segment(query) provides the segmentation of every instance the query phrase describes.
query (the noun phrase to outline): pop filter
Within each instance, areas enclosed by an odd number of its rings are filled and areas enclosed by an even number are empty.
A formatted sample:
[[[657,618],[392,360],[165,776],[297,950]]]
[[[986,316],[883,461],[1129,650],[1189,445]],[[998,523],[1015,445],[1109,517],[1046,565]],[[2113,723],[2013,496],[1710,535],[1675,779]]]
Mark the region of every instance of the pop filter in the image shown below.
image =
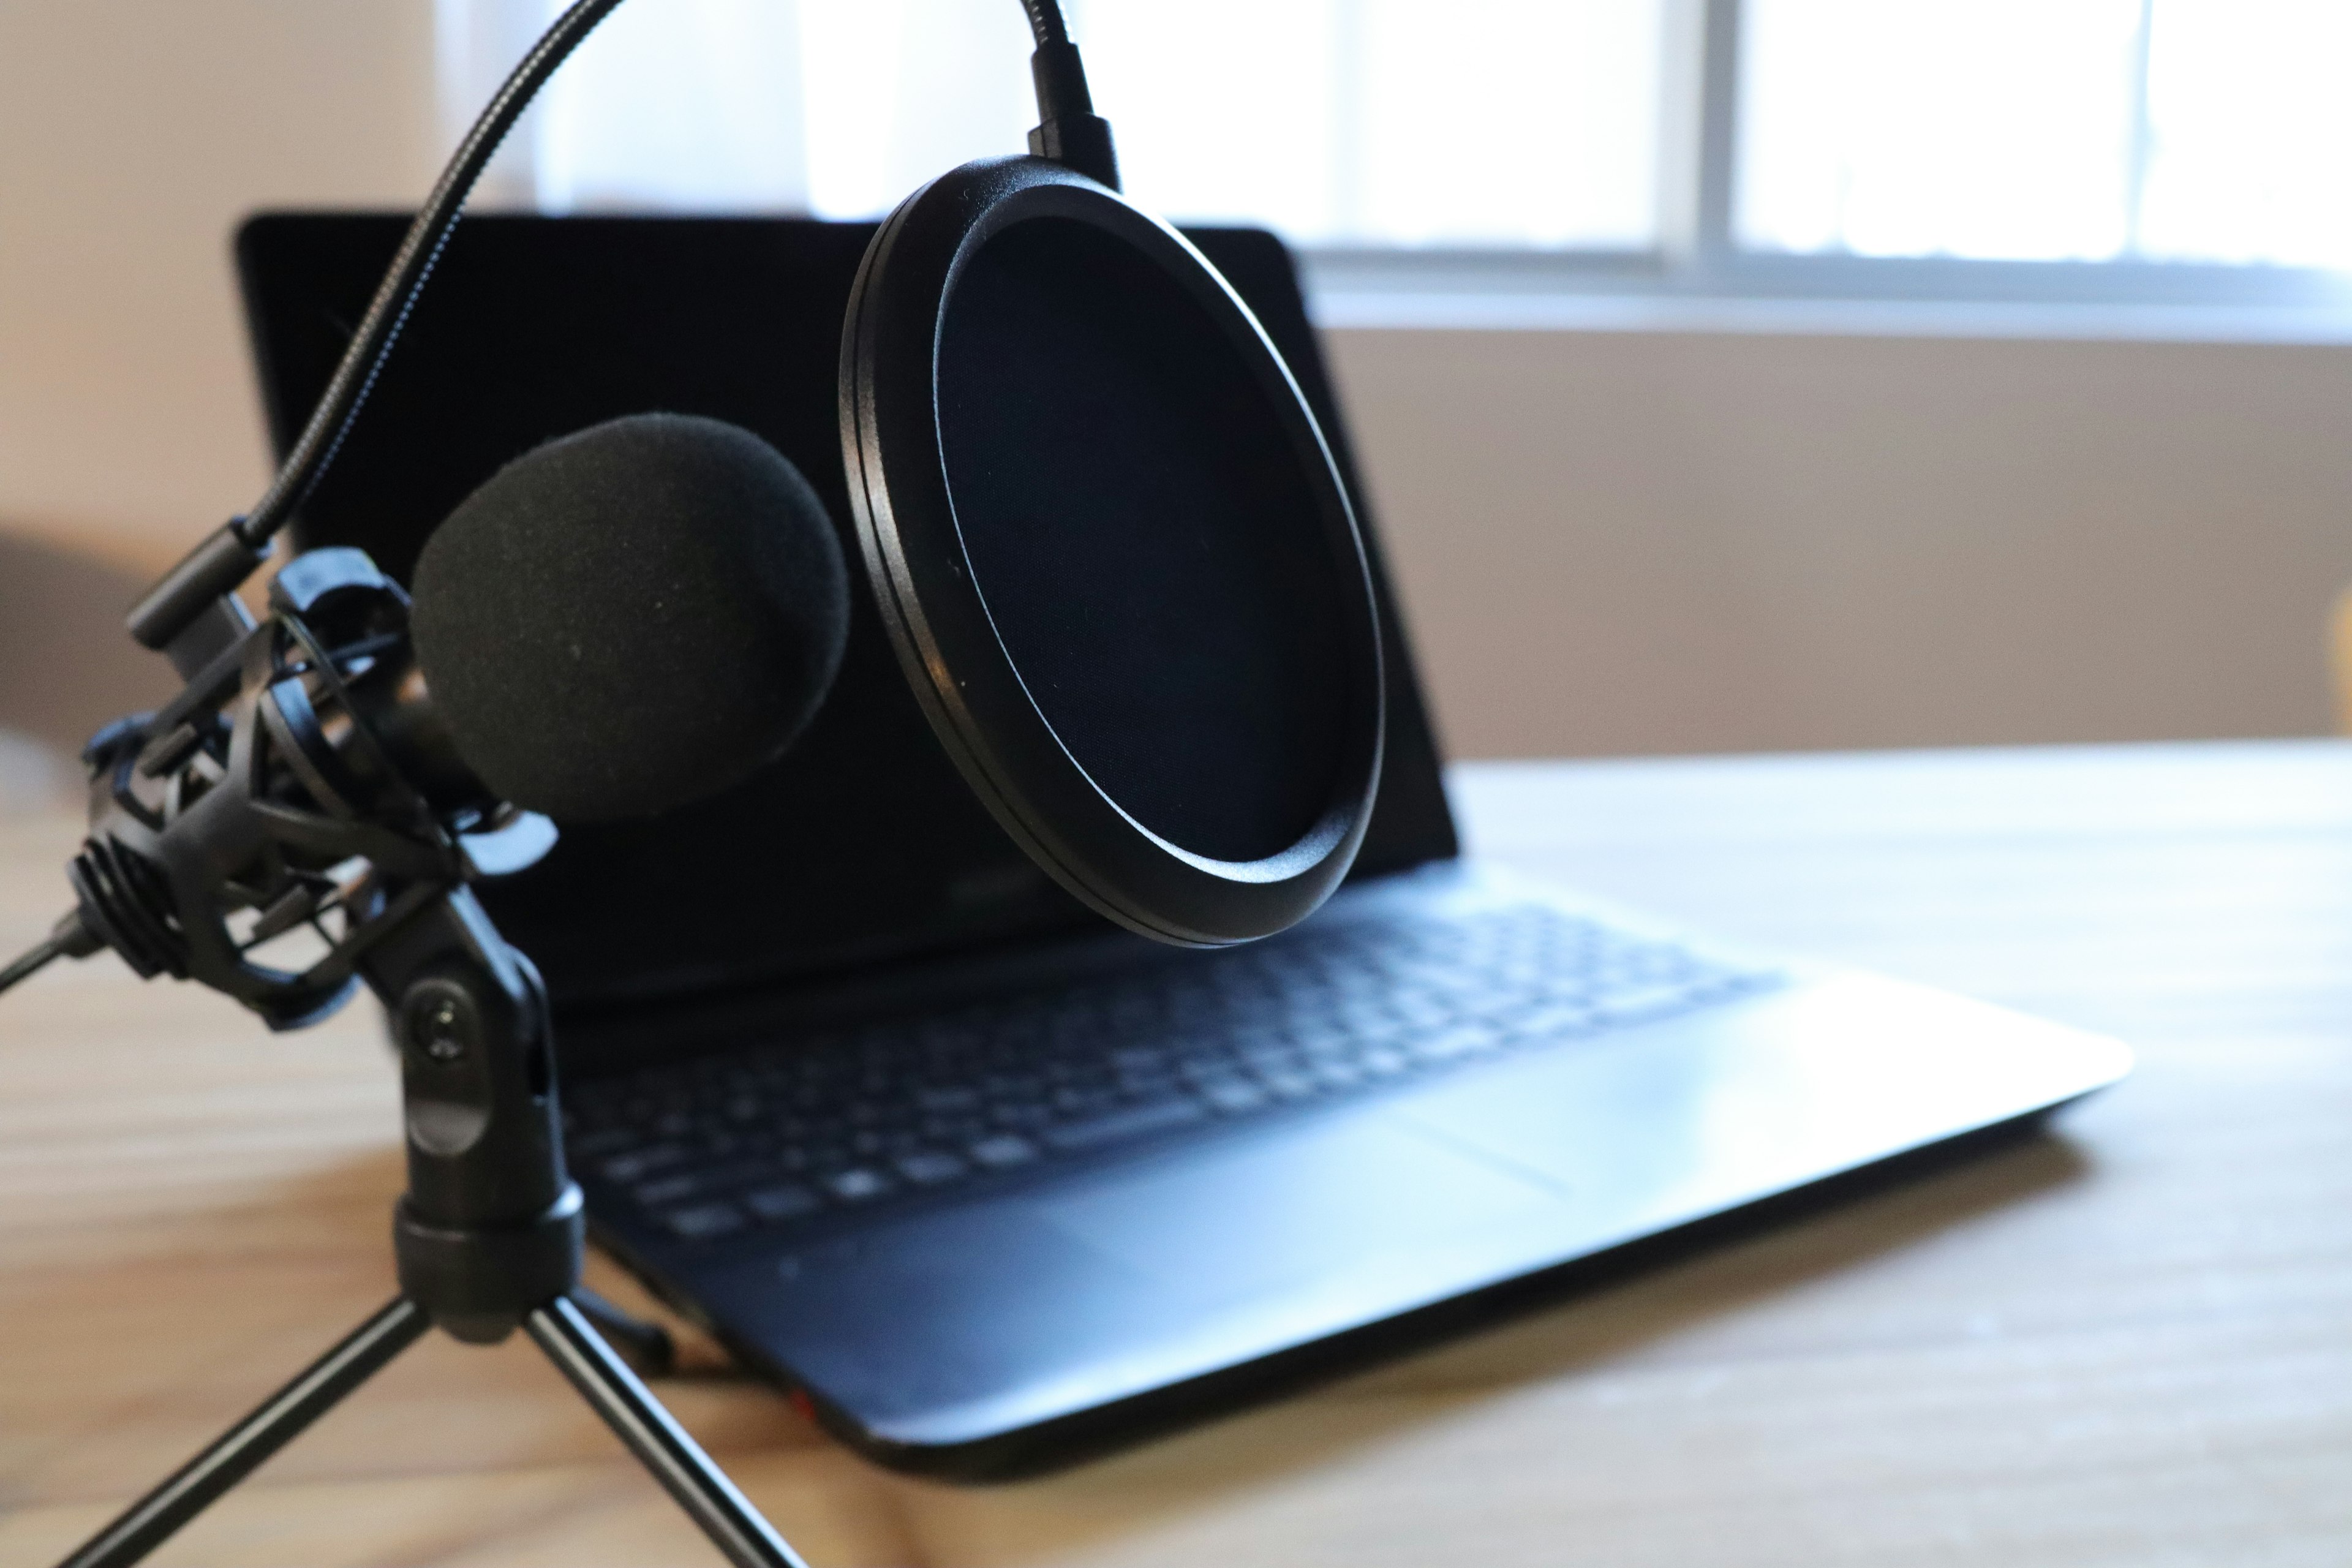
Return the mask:
[[[864,561],[906,673],[941,741],[980,798],[1025,850],[1075,895],[1119,923],[1161,940],[1205,947],[1250,940],[1283,929],[1316,908],[1349,868],[1370,818],[1383,740],[1381,657],[1370,576],[1349,501],[1311,412],[1258,323],[1215,270],[1176,232],[1087,176],[1036,157],[967,164],[921,189],[893,214],[866,252],[845,321],[840,382],[845,453]]]

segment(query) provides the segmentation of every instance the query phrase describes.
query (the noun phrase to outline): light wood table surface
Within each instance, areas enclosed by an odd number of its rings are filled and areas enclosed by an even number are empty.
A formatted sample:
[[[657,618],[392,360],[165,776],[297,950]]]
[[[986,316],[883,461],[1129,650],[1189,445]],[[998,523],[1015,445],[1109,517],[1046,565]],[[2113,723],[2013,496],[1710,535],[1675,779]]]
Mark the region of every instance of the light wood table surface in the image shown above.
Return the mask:
[[[2300,743],[1465,767],[1454,782],[1475,845],[1500,859],[1738,937],[1854,961],[2122,1036],[2142,1053],[2137,1074],[2038,1141],[1306,1394],[1048,1479],[974,1490],[887,1476],[834,1447],[761,1385],[713,1376],[663,1384],[666,1398],[814,1564],[1448,1564],[2338,1568],[2352,1563],[2352,745]],[[0,1563],[46,1563],[389,1295],[386,1205],[398,1180],[394,1071],[368,1006],[306,1034],[271,1037],[226,1002],[182,985],[142,984],[104,957],[48,971],[0,1002]],[[472,1351],[429,1339],[154,1559],[182,1564],[656,1565],[716,1560],[527,1345]],[[23,806],[0,816],[0,950],[26,946],[61,909],[73,816]]]

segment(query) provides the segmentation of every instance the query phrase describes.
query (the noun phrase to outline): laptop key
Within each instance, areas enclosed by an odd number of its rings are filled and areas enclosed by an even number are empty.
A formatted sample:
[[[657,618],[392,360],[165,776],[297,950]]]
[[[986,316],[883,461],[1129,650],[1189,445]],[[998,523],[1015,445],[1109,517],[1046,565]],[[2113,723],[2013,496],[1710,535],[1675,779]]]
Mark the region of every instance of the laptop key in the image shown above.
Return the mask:
[[[1028,1163],[1037,1156],[1038,1150],[1030,1141],[1016,1134],[1004,1133],[984,1138],[970,1146],[968,1153],[976,1163],[991,1169],[1003,1169]]]
[[[1318,1087],[1314,1079],[1304,1073],[1285,1068],[1259,1068],[1256,1075],[1274,1097],[1282,1100],[1304,1099],[1316,1093]]]
[[[1097,1147],[1179,1127],[1202,1120],[1204,1113],[1197,1104],[1185,1100],[1170,1100],[1146,1104],[1046,1128],[1043,1135],[1048,1145],[1067,1152]]]
[[[1468,1024],[1453,1026],[1426,1035],[1407,1037],[1402,1047],[1413,1058],[1425,1062],[1439,1063],[1482,1055],[1493,1050],[1496,1044],[1493,1032],[1484,1025]]]
[[[604,1161],[600,1173],[608,1181],[623,1184],[633,1183],[654,1172],[680,1163],[688,1158],[688,1151],[677,1143],[657,1143],[633,1152]]]
[[[934,1151],[921,1151],[902,1155],[894,1163],[897,1170],[907,1180],[919,1185],[934,1185],[951,1181],[967,1173],[970,1169],[963,1161],[954,1155]]]
[[[1198,1089],[1200,1096],[1219,1111],[1228,1114],[1242,1114],[1258,1109],[1266,1103],[1267,1097],[1265,1091],[1240,1078],[1218,1078],[1201,1083]]]
[[[659,1217],[674,1235],[688,1240],[707,1240],[732,1233],[744,1227],[744,1216],[733,1204],[713,1203],[670,1210]]]
[[[872,1168],[860,1166],[838,1172],[822,1178],[821,1184],[836,1198],[849,1202],[861,1202],[877,1197],[890,1191],[894,1185],[889,1177]]]
[[[1559,1037],[1591,1030],[1600,1021],[1592,1008],[1580,1004],[1537,1007],[1510,1020],[1513,1034],[1538,1038]]]
[[[765,1187],[744,1194],[741,1201],[744,1207],[762,1222],[774,1224],[800,1217],[822,1208],[823,1201],[815,1192],[802,1184],[786,1183]]]
[[[1316,1063],[1312,1076],[1324,1089],[1345,1089],[1361,1082],[1366,1075],[1355,1062],[1343,1059],[1330,1059]]]
[[[705,1184],[698,1173],[684,1173],[658,1178],[640,1184],[631,1193],[635,1201],[648,1208],[658,1208],[694,1194],[702,1189]]]
[[[1687,986],[1673,985],[1651,987],[1600,996],[1593,1014],[1605,1024],[1623,1026],[1662,1018],[1686,1011],[1697,1001]]]

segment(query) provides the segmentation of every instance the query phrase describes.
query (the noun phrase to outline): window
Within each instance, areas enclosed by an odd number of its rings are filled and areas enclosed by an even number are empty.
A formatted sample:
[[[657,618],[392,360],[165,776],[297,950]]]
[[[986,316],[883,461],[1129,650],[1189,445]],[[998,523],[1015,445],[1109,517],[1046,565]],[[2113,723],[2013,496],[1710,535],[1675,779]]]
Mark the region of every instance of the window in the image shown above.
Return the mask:
[[[1663,0],[1255,0],[1168,5],[1161,0],[1078,0],[1071,16],[1101,102],[1113,118],[1136,196],[1165,213],[1262,221],[1308,245],[1652,248],[1658,237],[1657,159]]]
[[[2352,10],[2336,0],[1973,0],[1967,5],[1889,5],[1883,0],[1748,0],[1740,85],[1737,238],[1759,250],[2042,260],[2149,259],[2352,267],[2352,97],[2341,83],[2352,49]]]
[[[1101,106],[1116,125],[1129,191],[1171,217],[1265,222],[1304,247],[1327,288],[1676,295],[2340,302],[2352,297],[2330,269],[2352,265],[2352,95],[2337,84],[2352,48],[2352,5],[2327,0],[1064,0]],[[552,210],[627,207],[805,210],[830,216],[877,216],[929,175],[968,157],[1017,151],[1031,120],[1025,26],[1013,0],[637,0],[616,12],[550,89],[509,185]],[[478,102],[558,0],[440,0],[452,106]]]

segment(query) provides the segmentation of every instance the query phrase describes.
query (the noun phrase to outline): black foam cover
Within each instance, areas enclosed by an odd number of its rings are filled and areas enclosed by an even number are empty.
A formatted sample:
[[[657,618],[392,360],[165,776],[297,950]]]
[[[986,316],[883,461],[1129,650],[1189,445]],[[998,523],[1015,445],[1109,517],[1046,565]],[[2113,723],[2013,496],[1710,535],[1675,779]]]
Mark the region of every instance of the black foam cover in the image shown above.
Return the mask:
[[[614,420],[546,444],[507,465],[460,504],[425,543],[414,579],[413,640],[433,703],[466,762],[499,796],[561,820],[600,821],[650,815],[726,788],[784,749],[815,712],[840,663],[848,616],[847,581],[840,549],[821,502],[799,470],[759,437],[729,423],[694,416],[648,413]]]

